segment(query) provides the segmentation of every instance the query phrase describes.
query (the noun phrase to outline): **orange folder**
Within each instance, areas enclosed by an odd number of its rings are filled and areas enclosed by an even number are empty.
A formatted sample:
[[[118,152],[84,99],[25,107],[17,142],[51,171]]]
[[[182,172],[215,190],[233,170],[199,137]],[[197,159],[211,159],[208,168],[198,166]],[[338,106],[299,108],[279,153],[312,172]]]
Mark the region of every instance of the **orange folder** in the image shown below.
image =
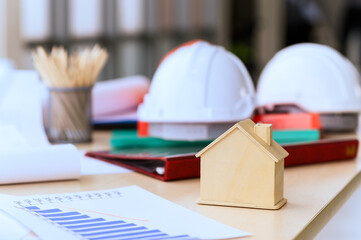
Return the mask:
[[[321,122],[319,114],[315,113],[273,113],[271,114],[259,114],[254,116],[253,119],[254,122],[260,122],[274,125],[273,126],[273,129],[314,129],[321,130]]]

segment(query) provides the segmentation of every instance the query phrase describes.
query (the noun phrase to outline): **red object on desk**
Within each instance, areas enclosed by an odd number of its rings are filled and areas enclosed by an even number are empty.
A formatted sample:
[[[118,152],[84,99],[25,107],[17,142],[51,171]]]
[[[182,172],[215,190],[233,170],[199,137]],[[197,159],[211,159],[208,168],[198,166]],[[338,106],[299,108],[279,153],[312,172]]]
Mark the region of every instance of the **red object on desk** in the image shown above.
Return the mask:
[[[319,114],[315,113],[272,113],[270,114],[259,114],[254,116],[253,119],[254,122],[260,122],[274,125],[273,126],[273,129],[321,129],[321,122]]]
[[[285,145],[281,146],[289,153],[289,156],[285,158],[285,167],[290,166],[302,165],[315,163],[328,162],[342,160],[346,160],[356,158],[358,150],[359,141],[356,139],[350,139],[346,140],[322,140],[315,142],[306,143],[300,144]]]
[[[149,131],[149,123],[147,122],[143,122],[138,120],[137,125],[137,135],[140,137],[148,137],[150,136]]]
[[[101,160],[123,167],[133,170],[164,181],[200,177],[200,159],[195,157],[195,153],[179,154],[167,154],[168,152],[164,151],[162,152],[155,148],[153,149],[143,149],[138,151],[131,148],[132,153],[127,152],[127,150],[94,152],[89,152],[85,155],[91,157]],[[164,168],[164,174],[157,174],[156,167]]]
[[[200,158],[195,157],[195,152],[185,151],[183,148],[176,148],[159,149],[161,148],[147,149],[126,149],[109,151],[95,152],[89,152],[85,155],[130,169],[164,181],[200,177]],[[357,156],[359,141],[356,139],[343,139],[341,140],[322,140],[314,142],[310,142],[301,144],[295,144],[281,145],[289,153],[289,156],[285,158],[285,167],[309,164],[353,159]],[[155,170],[156,166],[164,168],[164,175],[158,174]],[[183,150],[182,154],[179,149]]]

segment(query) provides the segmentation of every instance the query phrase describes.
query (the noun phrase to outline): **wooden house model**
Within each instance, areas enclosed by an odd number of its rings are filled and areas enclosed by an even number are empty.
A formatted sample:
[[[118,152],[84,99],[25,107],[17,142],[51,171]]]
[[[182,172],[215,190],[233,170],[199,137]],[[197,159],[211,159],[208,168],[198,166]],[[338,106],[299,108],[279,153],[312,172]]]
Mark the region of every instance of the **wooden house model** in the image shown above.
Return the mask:
[[[283,197],[284,179],[284,159],[289,154],[277,143],[272,138],[272,124],[256,124],[251,120],[247,119],[236,124],[198,153],[196,156],[201,158],[200,198],[198,203],[203,204],[258,208],[269,209],[279,209],[287,202]]]

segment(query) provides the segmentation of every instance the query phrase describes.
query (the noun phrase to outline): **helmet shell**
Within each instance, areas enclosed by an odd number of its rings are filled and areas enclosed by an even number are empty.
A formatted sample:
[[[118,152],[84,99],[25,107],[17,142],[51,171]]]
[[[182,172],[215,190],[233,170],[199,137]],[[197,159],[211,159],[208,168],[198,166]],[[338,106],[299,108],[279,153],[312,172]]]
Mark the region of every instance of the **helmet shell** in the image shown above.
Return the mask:
[[[144,101],[138,108],[138,117],[140,121],[151,122],[201,122],[205,123],[212,122],[233,122],[241,120],[250,116],[254,110],[255,104],[255,90],[250,76],[244,65],[237,57],[220,46],[216,46],[204,41],[194,41],[185,44],[170,52],[161,62],[156,71],[152,80],[149,93],[145,96]]]
[[[310,112],[328,113],[341,112],[361,112],[361,97],[360,76],[357,70],[349,60],[344,57],[335,50],[327,46],[313,43],[302,43],[285,48],[276,54],[265,67],[260,76],[257,89],[257,106],[273,106],[279,104],[295,104]]]

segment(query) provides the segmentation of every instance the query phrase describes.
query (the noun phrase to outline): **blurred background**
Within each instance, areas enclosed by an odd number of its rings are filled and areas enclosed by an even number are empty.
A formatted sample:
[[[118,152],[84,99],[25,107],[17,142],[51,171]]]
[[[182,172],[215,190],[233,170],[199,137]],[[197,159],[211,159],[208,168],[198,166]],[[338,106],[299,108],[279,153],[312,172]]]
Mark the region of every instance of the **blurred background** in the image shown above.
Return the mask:
[[[222,45],[237,55],[246,64],[255,80],[267,61],[279,50],[288,45],[300,42],[315,42],[328,45],[340,51],[352,60],[356,66],[360,68],[361,44],[361,0],[275,0],[271,1],[265,0],[105,0],[0,0],[0,57],[13,59],[18,68],[32,69],[31,50],[39,44],[48,48],[54,45],[63,45],[70,51],[99,43],[106,48],[110,54],[110,58],[100,77],[101,80],[138,74],[142,74],[151,78],[160,60],[169,50],[186,41],[198,38]]]
[[[184,42],[195,39],[203,39],[223,46],[238,56],[246,65],[256,83],[261,70],[276,52],[289,45],[301,42],[314,42],[329,45],[348,57],[360,70],[361,64],[361,0],[199,0],[0,0],[0,58],[9,58],[21,69],[33,69],[31,51],[37,46],[42,45],[48,50],[55,45],[62,45],[71,52],[98,43],[107,49],[110,55],[107,63],[98,80],[103,80],[140,74],[151,78],[162,57],[173,48]],[[345,231],[349,232],[346,239],[360,239],[360,209],[354,210],[361,198],[361,188],[348,203],[318,236],[318,239],[345,239]]]

